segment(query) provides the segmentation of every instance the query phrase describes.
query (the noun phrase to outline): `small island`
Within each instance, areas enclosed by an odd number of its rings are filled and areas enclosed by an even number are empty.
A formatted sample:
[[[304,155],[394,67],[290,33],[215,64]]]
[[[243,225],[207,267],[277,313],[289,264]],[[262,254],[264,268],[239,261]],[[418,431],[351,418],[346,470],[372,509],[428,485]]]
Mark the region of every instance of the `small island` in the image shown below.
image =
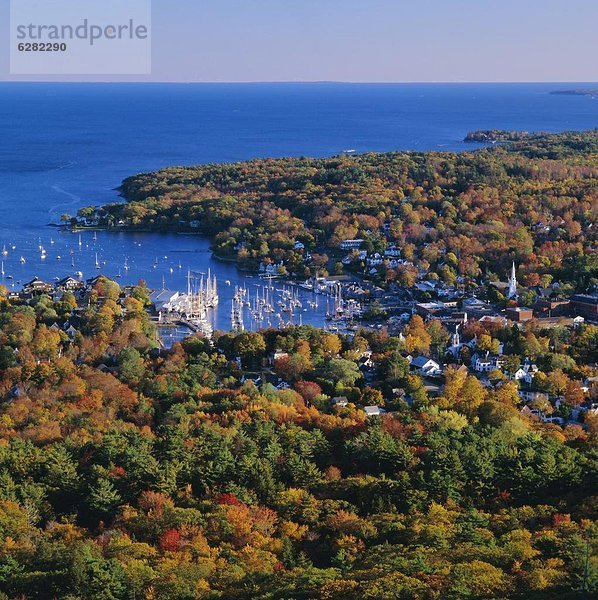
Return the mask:
[[[571,89],[567,90],[554,90],[549,93],[552,95],[562,95],[585,96],[598,96],[598,89]]]

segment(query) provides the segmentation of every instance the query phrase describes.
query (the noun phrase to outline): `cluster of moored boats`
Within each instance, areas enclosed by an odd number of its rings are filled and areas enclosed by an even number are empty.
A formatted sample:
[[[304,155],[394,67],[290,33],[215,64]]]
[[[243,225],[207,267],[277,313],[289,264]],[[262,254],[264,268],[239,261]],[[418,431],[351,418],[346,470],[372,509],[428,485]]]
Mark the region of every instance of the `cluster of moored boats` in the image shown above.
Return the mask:
[[[246,286],[236,286],[234,292],[231,308],[231,328],[236,331],[244,330],[246,318],[250,320],[252,327],[275,326],[282,327],[293,324],[302,324],[304,313],[318,309],[319,305],[318,297],[312,288],[313,295],[312,299],[302,300],[299,295],[299,288],[283,285],[279,288],[271,284],[261,286],[257,285],[253,296]],[[361,304],[353,300],[343,300],[342,285],[338,284],[333,288],[319,293],[326,293],[326,320],[331,322],[330,329],[338,330],[343,329],[351,329],[354,321],[362,312]]]
[[[231,326],[233,330],[244,330],[244,314],[247,313],[248,317],[258,326],[266,325],[271,326],[273,321],[278,325],[282,326],[293,322],[293,313],[298,313],[301,322],[301,310],[306,311],[299,297],[298,290],[294,290],[290,287],[274,288],[273,283],[269,285],[257,286],[253,297],[246,286],[235,286],[231,309]]]
[[[12,280],[13,276],[5,271],[4,257],[8,257],[9,253],[17,249],[15,243],[8,246],[4,243],[1,251],[2,259],[0,262],[0,275],[5,279]],[[41,238],[38,238],[37,250],[40,261],[45,261],[48,257],[48,252],[46,248],[43,244]],[[71,247],[66,252],[70,258],[70,263],[71,267],[75,268],[75,249]],[[100,270],[103,265],[106,265],[106,261],[101,262],[96,251],[95,256],[95,268]],[[24,255],[20,255],[18,261],[20,264],[25,265],[28,259]],[[72,274],[80,279],[83,279],[83,273],[79,270],[75,270]],[[78,247],[80,251],[83,249],[83,242],[80,234],[78,240]],[[57,253],[54,257],[57,261],[61,261],[67,257]],[[50,237],[49,244],[53,246],[56,242]],[[93,237],[94,242],[98,239],[95,231]],[[128,269],[127,262],[125,258],[125,269]],[[89,248],[89,244],[85,242],[85,248]],[[120,277],[120,269],[116,277]]]

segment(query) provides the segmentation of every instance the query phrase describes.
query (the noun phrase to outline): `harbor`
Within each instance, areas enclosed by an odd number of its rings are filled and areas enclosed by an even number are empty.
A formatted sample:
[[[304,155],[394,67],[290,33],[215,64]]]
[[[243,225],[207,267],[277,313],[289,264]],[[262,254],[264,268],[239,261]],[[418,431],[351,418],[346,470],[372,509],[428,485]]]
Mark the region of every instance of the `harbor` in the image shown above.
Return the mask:
[[[337,282],[315,289],[306,289],[306,285],[269,279],[234,285],[230,306],[230,319],[227,326],[217,328],[239,332],[246,330],[255,331],[266,328],[283,328],[296,325],[315,324],[334,332],[347,332],[357,328],[356,321],[362,313],[361,304],[352,299],[343,300],[343,286]],[[210,337],[218,320],[218,311],[221,307],[217,277],[208,270],[207,274],[188,272],[186,293],[168,289],[164,285],[151,293],[153,317],[155,323],[161,332],[161,337],[164,345],[179,340],[195,332]],[[224,288],[231,288],[231,280],[224,280]]]
[[[345,284],[341,285],[333,278],[316,281],[297,282],[249,274],[238,270],[235,264],[217,259],[211,253],[208,239],[195,235],[111,232],[99,230],[71,231],[47,228],[35,237],[22,230],[3,231],[4,239],[0,239],[0,282],[11,292],[18,292],[35,277],[50,284],[68,276],[83,282],[102,274],[124,286],[145,282],[157,304],[152,316],[160,331],[165,346],[194,332],[210,335],[213,330],[257,331],[264,328],[306,324],[343,332],[350,329],[361,308],[358,302],[344,297]]]

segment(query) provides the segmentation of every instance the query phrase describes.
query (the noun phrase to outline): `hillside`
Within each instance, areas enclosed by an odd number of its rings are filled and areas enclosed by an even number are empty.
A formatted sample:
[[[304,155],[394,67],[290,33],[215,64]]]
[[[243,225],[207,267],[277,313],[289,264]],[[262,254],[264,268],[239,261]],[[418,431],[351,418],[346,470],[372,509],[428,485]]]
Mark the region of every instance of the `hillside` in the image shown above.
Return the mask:
[[[529,358],[540,367],[535,377],[543,398],[562,397],[558,410],[540,397],[522,412],[516,382],[502,377],[486,388],[464,364],[447,367],[441,393],[432,395],[406,359],[408,352],[442,356],[451,336],[439,321],[424,322],[416,314],[405,327],[403,340],[381,332],[359,332],[351,339],[308,326],[215,335],[213,342],[196,336],[159,353],[147,315],[148,289],[124,289],[100,276],[94,283],[54,300],[43,292],[11,300],[0,286],[0,599],[128,600],[134,598],[169,600],[233,599],[416,600],[452,599],[583,600],[596,588],[596,563],[592,557],[596,511],[596,439],[598,415],[581,383],[596,371],[598,328],[591,325],[555,330],[490,327],[471,321],[463,331],[465,341],[477,337],[479,350],[504,344],[511,373]],[[583,421],[560,426],[533,416],[546,413],[568,420],[575,409]],[[384,407],[378,416],[368,416],[364,407]]]

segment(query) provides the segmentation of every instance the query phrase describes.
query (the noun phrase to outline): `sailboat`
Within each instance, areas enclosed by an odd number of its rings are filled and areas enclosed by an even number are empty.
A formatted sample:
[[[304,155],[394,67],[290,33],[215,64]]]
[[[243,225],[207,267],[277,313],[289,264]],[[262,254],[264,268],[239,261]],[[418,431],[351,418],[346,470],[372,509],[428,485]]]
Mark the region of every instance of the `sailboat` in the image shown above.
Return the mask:
[[[81,250],[82,244],[82,239],[80,234],[79,233],[78,240],[78,245]]]
[[[5,273],[4,268],[4,263],[5,262],[1,261],[1,268],[0,272],[2,277],[4,277]]]
[[[93,239],[95,241],[97,241],[97,232],[94,232]]]
[[[125,256],[124,267],[125,271],[128,271],[129,269],[128,260]]]
[[[6,245],[4,245],[2,251],[2,255],[4,256],[8,255],[8,250],[6,249]]]
[[[26,259],[22,256],[20,257],[20,261],[22,264],[26,263]]]
[[[118,274],[116,276],[117,278],[121,278],[121,270],[119,267],[118,272]]]
[[[95,257],[95,267],[96,269],[100,269],[100,264],[98,260],[98,255],[96,252]]]
[[[74,267],[75,266],[74,259],[75,258],[71,257],[71,267]]]

